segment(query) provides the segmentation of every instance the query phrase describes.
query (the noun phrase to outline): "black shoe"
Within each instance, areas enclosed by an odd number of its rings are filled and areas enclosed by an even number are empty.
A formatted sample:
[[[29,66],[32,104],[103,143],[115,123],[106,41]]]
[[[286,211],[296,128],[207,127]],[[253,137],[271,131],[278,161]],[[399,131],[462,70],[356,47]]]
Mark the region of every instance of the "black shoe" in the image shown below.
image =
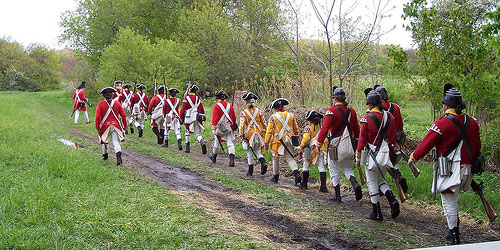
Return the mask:
[[[332,196],[330,198],[331,201],[335,201],[339,202],[343,201],[341,200],[340,185],[340,184],[336,185],[338,186],[334,186],[335,194]]]
[[[116,155],[117,161],[117,165],[121,165],[122,163],[121,153],[122,154],[121,152],[117,152]]]
[[[269,180],[274,183],[278,183],[279,177],[279,175],[273,175],[273,177]]]
[[[449,229],[449,233],[450,237],[446,245],[457,245],[461,244],[460,237],[459,228],[458,226],[452,229]]]
[[[267,165],[266,161],[264,157],[260,158],[259,157],[259,161],[261,165],[261,175],[262,175],[266,174],[267,170]]]
[[[361,200],[362,198],[362,191],[361,187],[357,181],[357,179],[353,176],[352,175],[349,179],[352,185],[355,192],[355,196],[356,200]]]
[[[247,176],[252,176],[253,175],[253,171],[254,165],[253,164],[248,166],[248,171],[246,175]]]
[[[295,186],[299,186],[298,185],[301,181],[302,179],[300,175],[300,172],[298,170],[294,170],[293,173],[295,180]]]
[[[328,192],[328,190],[326,184],[326,172],[320,172],[320,185],[321,183],[319,191],[322,192]]]
[[[302,174],[302,182],[299,184],[301,189],[305,190],[309,187],[306,186],[308,185],[309,171],[304,171]]]
[[[108,153],[106,153],[102,155],[102,160],[107,160],[108,158]]]
[[[165,130],[164,129],[160,129],[161,144],[163,144],[165,140],[164,137],[165,139]]]
[[[404,193],[407,193],[408,189],[407,181],[406,180],[402,175],[399,169],[394,169],[395,175],[396,173],[396,178],[398,178],[399,183]]]
[[[205,154],[203,155],[207,154],[207,148],[205,143],[201,142],[202,152],[202,154]]]
[[[131,134],[134,134],[134,130],[132,126],[130,126],[130,130]]]
[[[178,148],[180,150],[184,149],[182,147],[182,140],[180,139],[177,140]]]
[[[446,241],[450,241],[452,236],[452,230],[448,230],[447,235],[446,233],[445,239]],[[460,226],[460,220],[458,217],[457,226]]]
[[[128,129],[126,129],[125,132],[125,134],[128,134]]]
[[[168,139],[165,139],[163,144],[162,147],[164,147],[168,148],[168,143],[169,145]]]
[[[229,167],[235,167],[235,155],[233,154],[229,154]]]
[[[190,153],[190,142],[187,142],[186,145],[185,153]]]
[[[143,129],[142,128],[138,128],[139,132],[139,133],[138,137],[142,137],[143,135]]]
[[[369,220],[383,221],[383,216],[381,212],[380,203],[380,202],[375,203],[377,204],[372,203],[372,213],[370,215],[366,215],[366,218],[371,219]]]
[[[212,162],[212,163],[216,163],[217,154],[210,153],[209,152],[208,157]]]
[[[390,205],[391,211],[391,216],[393,219],[397,217],[400,213],[400,211],[399,204],[397,200],[394,196],[391,190],[387,190],[389,191],[386,191],[385,195]]]

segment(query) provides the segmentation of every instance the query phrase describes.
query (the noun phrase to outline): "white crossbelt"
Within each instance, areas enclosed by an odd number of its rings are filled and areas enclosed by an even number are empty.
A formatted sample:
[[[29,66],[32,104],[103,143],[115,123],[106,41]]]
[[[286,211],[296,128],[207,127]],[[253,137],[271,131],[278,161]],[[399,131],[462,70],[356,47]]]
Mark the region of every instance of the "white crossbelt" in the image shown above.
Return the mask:
[[[180,101],[180,99],[176,98],[176,102],[175,105],[172,104],[170,99],[166,99],[166,100],[169,105],[171,109],[172,110],[168,113],[171,114],[172,112],[177,116],[175,117],[180,117],[180,116],[177,111],[175,107],[177,107]]]
[[[291,129],[289,125],[288,126],[288,122],[290,118],[290,114],[288,113],[287,112],[285,120],[278,114],[280,113],[275,113],[274,116],[282,125],[282,127],[279,133],[278,134],[278,139],[283,139],[283,134],[284,136],[285,131],[287,131],[291,132]]]
[[[261,130],[261,129],[259,125],[256,121],[256,118],[258,114],[259,110],[258,108],[255,108],[253,114],[247,109],[244,110],[245,113],[250,117],[250,121],[246,129],[246,132],[244,133],[248,134],[249,130],[251,129],[252,125],[255,125],[260,132]]]
[[[132,94],[133,93],[129,92],[128,96],[126,92],[124,92],[125,98],[124,103],[129,103],[132,96]]]
[[[232,122],[232,121],[228,113],[230,108],[230,104],[228,102],[227,107],[224,107],[219,101],[217,104],[221,109],[223,113],[228,120],[228,121]]]
[[[79,93],[82,91],[79,89],[75,91],[76,93],[76,98],[75,99],[78,104],[81,100],[79,96]]]
[[[101,121],[100,126],[100,130],[102,129],[103,125],[107,119],[110,113],[112,113],[113,114],[115,118],[118,122],[122,131],[124,130],[123,127],[122,121],[119,119],[113,110],[113,108],[112,108],[116,100],[114,98],[111,102],[111,103],[106,102],[108,105],[108,109],[105,115]]]
[[[157,111],[161,106],[162,109],[163,105],[163,104],[165,100],[165,95],[164,97],[160,97],[162,96],[158,94],[157,96],[160,100],[160,102],[158,103],[153,111],[153,112]]]
[[[189,103],[191,107],[190,110],[195,108],[198,109],[196,108],[200,105],[200,101],[198,97],[199,96],[195,96],[196,100],[196,102],[195,100],[196,105],[194,105],[190,97],[188,95],[187,98],[186,98]]]
[[[143,97],[144,99],[145,93],[142,93],[142,97],[139,93],[140,100],[139,103],[140,106],[141,102],[143,106],[146,106]]]

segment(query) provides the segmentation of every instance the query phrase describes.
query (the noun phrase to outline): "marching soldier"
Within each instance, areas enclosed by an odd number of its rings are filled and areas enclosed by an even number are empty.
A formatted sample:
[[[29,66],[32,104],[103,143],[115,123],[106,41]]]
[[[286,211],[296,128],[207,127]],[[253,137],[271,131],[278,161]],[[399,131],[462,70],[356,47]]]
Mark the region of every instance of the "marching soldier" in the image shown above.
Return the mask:
[[[239,135],[243,141],[242,146],[247,152],[247,157],[249,168],[246,176],[253,176],[254,164],[254,155],[257,158],[261,165],[261,175],[264,175],[267,171],[267,164],[262,152],[264,148],[264,138],[266,126],[260,109],[253,104],[259,97],[251,92],[248,92],[241,97],[246,102],[247,108],[240,113],[240,118]]]
[[[148,112],[151,116],[151,123],[152,129],[154,133],[157,137],[157,143],[162,146],[164,138],[163,137],[165,133],[163,110],[165,103],[166,98],[165,91],[166,89],[164,85],[159,85],[157,89],[158,94],[154,96],[149,104],[148,108]]]
[[[389,95],[386,88],[382,86],[374,85],[374,90],[378,92],[381,96],[382,100],[382,104],[385,110],[389,112],[394,116],[395,120],[395,125],[397,137],[397,142],[401,147],[405,136],[403,130],[403,120],[401,115],[400,108],[396,103],[388,101]],[[398,178],[401,187],[406,194],[408,188],[406,179],[402,175],[397,165],[394,165],[393,172],[395,177]]]
[[[179,150],[182,150],[182,144],[180,126],[180,118],[179,111],[180,99],[175,96],[180,92],[177,88],[170,88],[169,91],[171,97],[167,98],[163,107],[163,112],[165,119],[165,124],[166,130],[164,134],[164,142],[163,147],[168,147],[169,132],[173,130],[176,137]]]
[[[294,153],[295,147],[299,147],[300,143],[298,137],[299,131],[297,123],[292,114],[284,110],[284,106],[289,104],[289,100],[282,98],[278,98],[271,103],[268,107],[274,110],[274,114],[269,119],[265,137],[265,147],[266,151],[270,147],[273,154],[272,165],[273,163],[273,176],[271,180],[272,182],[277,183],[279,179],[279,169],[280,171],[279,160],[280,156],[285,157],[285,160],[293,172],[295,179],[295,185],[301,182],[301,178],[298,169],[296,161],[294,159]]]
[[[359,137],[359,126],[357,120],[357,114],[354,108],[350,107],[346,101],[346,95],[344,89],[334,86],[333,93],[334,105],[327,110],[324,123],[318,136],[316,144],[318,149],[324,144],[328,134],[330,134],[328,149],[330,153],[328,155],[328,164],[335,192],[335,195],[331,197],[331,200],[341,202],[340,185],[341,176],[340,175],[341,168],[345,177],[349,179],[355,192],[356,201],[362,199],[362,189],[354,175],[352,168],[352,164],[354,157],[354,147],[350,152],[344,147],[340,147],[341,139],[352,141],[351,140]]]
[[[147,115],[146,112],[147,109],[149,104],[149,100],[147,94],[142,91],[146,88],[144,84],[140,84],[138,85],[137,86],[137,92],[132,95],[131,103],[132,109],[132,114],[134,118],[134,125],[138,128],[139,132],[138,138],[143,136],[144,123],[144,119],[145,120]],[[132,128],[131,131],[132,133]]]
[[[193,133],[196,139],[201,145],[203,154],[207,153],[206,145],[203,140],[202,133],[204,133],[204,128],[202,123],[206,120],[204,108],[200,97],[195,93],[200,89],[195,85],[189,85],[187,90],[188,94],[184,99],[182,105],[180,114],[181,122],[185,124],[186,130],[185,135],[186,143],[186,147],[185,152],[188,153],[190,152],[190,134]]]
[[[103,160],[108,160],[108,145],[110,141],[113,145],[113,149],[116,154],[117,162],[117,166],[122,164],[120,141],[124,141],[124,132],[127,126],[125,113],[122,107],[117,100],[112,98],[113,94],[116,90],[111,87],[105,87],[99,92],[104,95],[105,100],[100,101],[97,105],[96,110],[95,124],[98,131],[100,142],[102,146],[103,156],[102,154]]]
[[[122,86],[123,82],[120,80],[116,80],[114,83],[114,87],[116,91],[117,92],[113,92],[113,97],[111,98],[115,99],[120,102],[120,101],[122,94]]]
[[[77,124],[79,119],[79,110],[83,111],[84,117],[87,124],[90,123],[88,116],[87,110],[86,103],[88,103],[88,99],[85,97],[85,93],[86,83],[84,82],[83,81],[75,91],[72,98],[76,101],[74,101],[73,112],[75,117],[74,118],[74,123]]]
[[[134,131],[132,126],[133,124],[134,118],[132,115],[132,110],[131,99],[133,95],[133,93],[130,89],[132,86],[129,84],[124,84],[123,87],[122,93],[120,96],[119,100],[126,114],[127,118],[127,127],[130,127],[130,131],[133,135]],[[129,130],[125,129],[125,134],[127,134]]]
[[[324,115],[315,110],[311,110],[306,113],[305,118],[310,123],[304,130],[302,141],[300,146],[303,151],[303,156],[304,160],[303,162],[302,181],[300,185],[301,189],[307,189],[308,180],[309,176],[309,167],[317,163],[317,165],[320,175],[320,192],[328,192],[326,185],[326,177],[325,158],[327,147],[327,143],[321,143],[321,147],[320,150],[314,150],[318,137],[321,127],[321,123],[324,117]],[[326,141],[326,138],[323,140]]]
[[[381,101],[381,97],[379,93],[374,90],[369,91],[365,91],[366,97],[366,104],[370,111],[360,120],[361,128],[357,150],[356,163],[357,167],[360,167],[361,152],[367,152],[368,163],[365,167],[368,188],[372,205],[372,213],[366,216],[368,219],[382,221],[383,217],[380,206],[379,198],[381,193],[385,195],[389,202],[391,210],[391,217],[395,218],[400,214],[399,203],[393,194],[385,180],[384,177],[388,168],[392,168],[393,166],[390,160],[390,153],[394,150],[396,142],[396,136],[394,117],[388,112],[384,110]]]
[[[479,133],[479,127],[475,119],[462,112],[466,107],[462,100],[462,96],[460,92],[450,84],[444,85],[444,94],[442,102],[445,113],[436,120],[409,159],[407,164],[411,165],[425,156],[432,148],[436,147],[437,159],[437,172],[434,173],[433,192],[437,192],[441,193],[442,203],[444,214],[447,217],[448,231],[447,239],[451,245],[460,244],[459,229],[459,194],[460,190],[467,191],[471,186],[472,176],[475,171],[471,166],[474,160],[480,154],[481,144]]]
[[[214,106],[212,114],[212,127],[211,127],[214,137],[213,152],[207,156],[213,161],[211,162],[216,163],[216,160],[219,149],[222,145],[223,141],[225,141],[227,145],[230,160],[229,161],[229,167],[235,167],[235,148],[233,143],[234,137],[234,132],[237,128],[235,112],[231,104],[227,102],[228,97],[223,90],[220,90],[215,93],[218,102]]]

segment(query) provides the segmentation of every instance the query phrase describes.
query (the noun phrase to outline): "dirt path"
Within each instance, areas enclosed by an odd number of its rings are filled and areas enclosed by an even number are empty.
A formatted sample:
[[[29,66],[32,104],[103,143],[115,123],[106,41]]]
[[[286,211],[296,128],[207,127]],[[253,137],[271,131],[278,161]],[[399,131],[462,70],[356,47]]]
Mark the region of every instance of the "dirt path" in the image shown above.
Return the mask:
[[[122,151],[125,166],[130,167],[134,172],[151,179],[175,193],[186,201],[193,202],[220,221],[213,232],[231,232],[249,237],[253,241],[282,249],[372,249],[375,241],[385,242],[395,237],[410,235],[418,241],[418,245],[434,246],[443,244],[445,222],[440,207],[406,203],[402,204],[402,213],[396,220],[390,219],[389,208],[384,198],[381,202],[385,220],[381,223],[389,229],[380,231],[380,223],[364,219],[364,215],[370,212],[369,202],[365,191],[363,200],[355,202],[351,188],[343,185],[343,202],[339,204],[328,201],[329,194],[319,193],[315,184],[311,184],[309,190],[303,191],[292,185],[293,178],[286,171],[281,175],[279,184],[269,183],[270,173],[260,176],[260,167],[256,167],[254,174],[251,178],[245,176],[247,169],[246,159],[236,158],[236,167],[228,167],[228,157],[224,154],[219,155],[217,164],[213,164],[195,145],[191,151],[190,158],[203,164],[223,169],[233,173],[241,179],[248,179],[284,192],[311,200],[317,201],[313,211],[290,211],[268,204],[241,191],[227,188],[218,183],[206,180],[206,176],[181,166],[175,166],[162,159],[127,149]],[[477,223],[466,216],[461,216],[462,239],[464,243],[500,240],[500,227],[496,224],[491,225]],[[352,223],[362,230],[377,232],[375,238],[367,239],[362,237],[362,232],[353,232],[350,237],[334,229],[340,223]],[[38,105],[52,120],[67,127],[70,132],[79,137],[97,144],[96,138],[65,124],[46,112]],[[313,222],[315,211],[330,211],[333,207],[334,215],[323,222]],[[148,146],[158,146],[153,142],[141,141]]]

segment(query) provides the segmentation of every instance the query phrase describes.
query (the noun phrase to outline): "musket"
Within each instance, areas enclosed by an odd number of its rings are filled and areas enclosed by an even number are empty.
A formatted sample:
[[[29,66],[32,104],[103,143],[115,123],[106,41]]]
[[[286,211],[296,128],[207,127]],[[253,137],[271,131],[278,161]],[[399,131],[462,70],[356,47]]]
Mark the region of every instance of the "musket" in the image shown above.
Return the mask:
[[[409,165],[408,165],[410,169],[415,177],[416,178],[418,177],[421,171],[413,164]],[[410,157],[409,154],[401,149],[400,151],[402,154],[403,158],[407,161],[408,161]]]
[[[490,222],[493,222],[498,216],[498,215],[489,202],[487,201],[486,200],[482,191],[482,190],[484,187],[483,182],[477,183],[473,180],[472,179],[471,186],[472,190],[479,196],[483,205],[485,209],[485,211],[488,217]]]
[[[394,169],[390,168],[388,172],[394,180],[397,188],[399,197],[402,203],[406,201],[406,196],[404,191],[401,186],[399,182],[399,180],[396,175]]]
[[[285,144],[282,139],[279,139],[279,140],[285,149],[292,157],[293,159],[295,156],[295,155],[291,153],[291,152]]]
[[[163,79],[163,83],[165,90],[165,95],[167,93],[166,82],[164,71],[162,73]]]
[[[361,168],[361,167],[356,165],[356,169],[357,168],[359,173],[360,179],[361,184],[364,185],[366,182],[366,177],[365,177],[363,172]]]
[[[399,196],[402,203],[407,200],[403,190],[402,189],[399,184],[399,182],[396,177],[392,172],[394,170],[390,169],[389,168],[389,172],[396,182],[396,184],[398,191]],[[376,167],[378,168],[379,172],[384,179],[386,178],[382,172],[382,171],[374,153],[371,149],[368,149],[368,153],[372,158],[374,162]]]
[[[154,97],[157,93],[157,83],[156,76],[157,74],[155,70],[154,79],[154,86],[153,95]]]
[[[118,80],[117,79],[117,73],[115,71],[114,76],[114,81]]]
[[[224,148],[220,139],[219,136],[215,135],[215,136],[217,139],[219,143],[221,150],[224,151]]]
[[[437,153],[435,147],[432,151],[432,156],[434,163],[433,183],[433,191],[432,189],[433,195],[433,200],[436,200],[437,188],[438,169]]]

